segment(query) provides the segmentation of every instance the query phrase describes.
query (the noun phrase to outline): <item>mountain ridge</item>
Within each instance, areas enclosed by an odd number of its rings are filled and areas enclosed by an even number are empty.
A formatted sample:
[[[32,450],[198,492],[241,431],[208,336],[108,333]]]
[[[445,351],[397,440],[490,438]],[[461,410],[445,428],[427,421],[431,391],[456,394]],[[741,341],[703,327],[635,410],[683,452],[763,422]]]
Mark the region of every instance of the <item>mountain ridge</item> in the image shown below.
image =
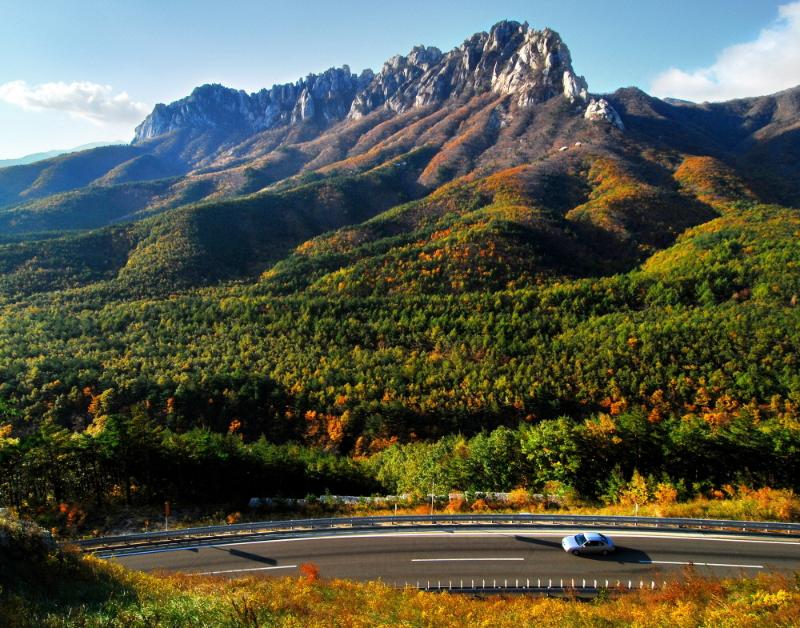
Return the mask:
[[[108,141],[93,142],[66,149],[56,149],[28,154],[18,158],[0,159],[0,168],[5,168],[20,165],[26,165],[47,159],[53,158],[58,156],[106,146],[124,144],[124,140]]]
[[[512,253],[537,257],[526,280],[535,280],[536,273],[601,274],[631,267],[672,242],[685,229],[718,214],[713,194],[677,175],[679,169],[699,180],[736,180],[735,189],[749,190],[748,202],[800,203],[800,191],[790,183],[800,172],[797,137],[800,114],[800,88],[765,97],[710,104],[672,104],[630,87],[600,96],[589,94],[587,82],[573,72],[570,51],[555,31],[506,21],[471,37],[448,53],[423,45],[388,60],[378,72],[352,73],[348,65],[251,94],[215,85],[199,86],[185,99],[153,108],[131,145],[98,149],[22,167],[0,169],[0,232],[10,244],[0,246],[0,263],[7,273],[4,292],[14,294],[46,289],[48,276],[59,288],[109,280],[160,292],[223,281],[256,279],[297,247],[332,230],[355,229],[397,205],[436,198],[437,191],[456,182],[459,201],[442,216],[435,203],[421,202],[422,219],[402,224],[423,240],[438,220],[440,230],[453,227],[452,217],[459,214],[458,238],[490,237],[501,257],[492,259],[499,278],[503,264],[514,264]],[[511,202],[496,202],[494,192],[475,193],[471,181],[498,182],[528,191]],[[114,264],[104,265],[75,243],[114,240]],[[393,264],[413,250],[424,256],[430,246],[409,242],[382,259]],[[555,241],[576,252],[574,267],[556,254]],[[227,248],[213,243],[234,232],[246,246]],[[54,268],[44,251],[67,251]],[[462,256],[482,248],[456,247]],[[374,200],[354,192],[362,184]],[[56,231],[72,232],[62,243]],[[520,283],[511,273],[505,284]],[[154,281],[160,273],[170,281]]]
[[[794,143],[784,141],[800,109],[796,89],[772,96],[710,104],[673,104],[653,98],[634,88],[598,96],[589,95],[587,81],[573,72],[569,50],[555,30],[534,30],[525,23],[502,21],[445,53],[434,47],[416,46],[407,54],[390,58],[377,73],[369,69],[357,75],[345,66],[250,94],[218,85],[200,86],[185,98],[168,105],[158,104],[141,124],[134,142],[109,161],[100,150],[0,171],[0,229],[47,231],[47,216],[71,211],[81,190],[91,186],[91,220],[73,220],[74,229],[93,228],[170,209],[190,200],[213,200],[251,193],[297,176],[370,167],[430,142],[443,153],[419,181],[431,189],[473,168],[507,168],[534,160],[593,133],[578,123],[578,117],[624,129],[626,118],[635,136],[662,149],[709,155],[752,168],[763,181],[758,187],[775,202],[797,202],[798,192],[784,183],[775,184],[765,161],[785,179],[797,174]],[[93,204],[104,195],[111,199],[130,192],[133,212],[95,209]],[[152,193],[151,181],[178,177],[165,192]],[[69,228],[69,221],[56,219],[50,228]],[[13,218],[3,218],[3,207],[15,209]],[[58,195],[77,190],[77,194],[63,201]],[[111,188],[130,184],[126,191]]]
[[[497,24],[489,31],[476,34],[446,54],[435,47],[416,46],[406,55],[396,55],[384,63],[381,71],[364,70],[360,75],[352,74],[348,65],[308,76],[293,83],[272,86],[251,94],[214,84],[195,88],[191,95],[169,105],[159,104],[136,129],[134,144],[183,128],[187,123],[201,127],[229,124],[258,131],[286,124],[295,124],[314,118],[323,123],[360,118],[382,107],[397,113],[416,107],[490,90],[502,95],[517,95],[520,106],[529,105],[562,94],[570,100],[587,100],[587,84],[583,77],[576,76],[572,68],[569,50],[556,32],[549,29],[537,31],[517,22],[504,21]],[[215,119],[205,114],[210,108],[223,116]],[[234,119],[225,120],[226,113]]]

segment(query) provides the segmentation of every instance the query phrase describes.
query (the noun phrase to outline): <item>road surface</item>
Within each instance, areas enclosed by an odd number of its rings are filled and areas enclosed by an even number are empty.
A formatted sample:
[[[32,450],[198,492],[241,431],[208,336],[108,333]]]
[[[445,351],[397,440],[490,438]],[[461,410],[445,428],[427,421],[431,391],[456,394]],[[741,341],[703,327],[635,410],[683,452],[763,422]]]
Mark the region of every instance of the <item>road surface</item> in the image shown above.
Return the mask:
[[[703,576],[752,576],[765,571],[800,572],[800,539],[788,537],[732,536],[716,533],[671,533],[605,530],[618,547],[617,552],[606,557],[573,556],[565,553],[560,546],[561,537],[579,530],[565,528],[551,531],[500,528],[479,530],[450,527],[431,531],[338,531],[321,535],[299,534],[226,543],[222,542],[191,546],[144,550],[110,557],[129,568],[144,571],[177,571],[192,574],[210,574],[237,577],[257,575],[296,575],[301,564],[311,562],[318,566],[322,577],[362,580],[381,580],[394,585],[426,586],[428,582],[485,583],[509,580],[566,582],[587,580],[591,582],[660,582],[680,579],[689,567]]]

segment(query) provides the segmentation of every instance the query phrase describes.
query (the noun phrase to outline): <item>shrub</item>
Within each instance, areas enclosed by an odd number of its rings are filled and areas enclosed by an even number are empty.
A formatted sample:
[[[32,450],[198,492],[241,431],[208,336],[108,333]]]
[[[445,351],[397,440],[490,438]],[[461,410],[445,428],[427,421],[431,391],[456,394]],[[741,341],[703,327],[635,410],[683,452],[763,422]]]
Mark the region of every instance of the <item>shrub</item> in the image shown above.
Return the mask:
[[[315,582],[319,579],[320,571],[319,567],[315,563],[311,562],[307,562],[300,565],[298,569],[302,577],[306,579],[311,582]]]

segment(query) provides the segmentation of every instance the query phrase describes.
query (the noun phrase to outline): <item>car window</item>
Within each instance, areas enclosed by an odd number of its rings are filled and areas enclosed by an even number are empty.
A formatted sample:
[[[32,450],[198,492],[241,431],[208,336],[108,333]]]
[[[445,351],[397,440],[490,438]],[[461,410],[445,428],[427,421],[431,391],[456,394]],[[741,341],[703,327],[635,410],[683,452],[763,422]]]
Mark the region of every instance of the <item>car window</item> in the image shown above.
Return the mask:
[[[574,536],[576,541],[579,545],[584,545],[586,542],[586,537],[582,534],[578,534]]]

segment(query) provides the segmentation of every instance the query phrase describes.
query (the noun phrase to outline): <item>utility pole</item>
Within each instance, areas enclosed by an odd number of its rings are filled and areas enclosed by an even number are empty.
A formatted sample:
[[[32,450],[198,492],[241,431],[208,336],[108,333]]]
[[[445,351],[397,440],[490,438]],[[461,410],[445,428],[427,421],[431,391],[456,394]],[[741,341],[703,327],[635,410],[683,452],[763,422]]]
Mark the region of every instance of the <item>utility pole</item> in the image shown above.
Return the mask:
[[[170,513],[170,503],[169,501],[165,501],[164,505],[165,521],[165,531],[168,531],[168,520]]]
[[[431,499],[431,507],[430,511],[431,517],[434,513],[434,507],[435,485],[435,480],[432,480]]]

